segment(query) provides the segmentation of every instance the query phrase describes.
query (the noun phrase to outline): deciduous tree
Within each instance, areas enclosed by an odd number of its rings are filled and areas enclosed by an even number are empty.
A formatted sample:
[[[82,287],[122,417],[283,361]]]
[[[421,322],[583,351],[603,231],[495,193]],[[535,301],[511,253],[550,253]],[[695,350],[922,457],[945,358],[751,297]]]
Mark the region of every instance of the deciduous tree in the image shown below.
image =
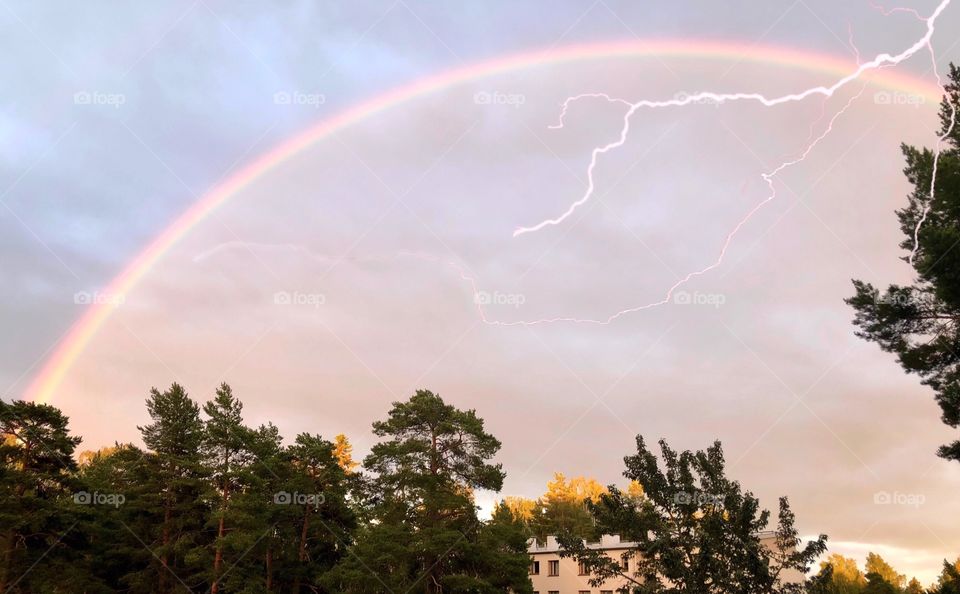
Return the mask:
[[[642,437],[637,436],[637,454],[625,457],[625,477],[644,486],[643,498],[632,496],[613,486],[595,502],[588,503],[599,533],[618,534],[624,539],[637,544],[624,555],[635,560],[626,570],[621,560],[591,547],[577,536],[568,532],[559,536],[564,556],[573,556],[596,576],[590,583],[600,588],[609,579],[627,580],[631,585],[622,591],[638,588],[641,592],[681,594],[774,593],[800,593],[802,586],[788,582],[788,571],[806,572],[812,562],[826,550],[826,536],[805,544],[801,543],[794,525],[794,516],[785,498],[781,498],[777,524],[765,544],[760,537],[770,524],[770,514],[750,492],[744,492],[738,483],[726,477],[723,453],[718,441],[705,451],[673,451],[664,440],[660,442],[662,468],[656,456],[648,449]]]

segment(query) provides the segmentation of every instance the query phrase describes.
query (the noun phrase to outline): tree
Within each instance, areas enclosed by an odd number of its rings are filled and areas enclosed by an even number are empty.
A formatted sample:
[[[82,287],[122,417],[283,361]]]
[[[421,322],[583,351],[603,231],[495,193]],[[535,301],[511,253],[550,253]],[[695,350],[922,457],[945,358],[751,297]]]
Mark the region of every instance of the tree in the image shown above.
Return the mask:
[[[530,560],[527,554],[527,546],[528,540],[526,527],[505,505],[501,504],[494,509],[491,519],[480,527],[476,540],[469,542],[463,556],[468,569],[455,579],[450,578],[447,582],[453,591],[464,592],[509,592],[513,594],[532,594],[532,587],[528,575]]]
[[[295,554],[287,561],[285,575],[293,578],[290,592],[299,593],[303,582],[312,586],[319,583],[322,574],[331,569],[346,553],[346,549],[352,542],[357,519],[347,503],[349,484],[347,470],[340,465],[335,444],[316,435],[300,434],[287,452],[294,471],[285,491],[275,498],[274,503],[288,505],[294,514],[294,526],[299,528],[295,537]]]
[[[866,577],[867,583],[863,590],[862,589],[863,594],[899,594],[900,590],[883,578],[880,574],[873,572],[868,572],[865,577]]]
[[[905,176],[914,187],[906,207],[896,212],[905,238],[900,246],[911,254],[902,258],[912,265],[918,276],[911,286],[891,285],[882,293],[870,283],[854,279],[855,295],[845,301],[855,309],[854,321],[860,337],[877,343],[885,351],[894,353],[903,369],[922,378],[922,383],[932,388],[942,412],[942,422],[953,428],[960,427],[960,283],[960,250],[954,249],[960,240],[960,123],[956,122],[957,111],[960,107],[960,69],[951,64],[948,86],[940,107],[941,135],[947,143],[937,160],[933,151],[902,145],[906,161]],[[940,457],[960,461],[960,439],[937,450]],[[931,192],[936,162],[936,179]]]
[[[547,482],[547,491],[539,499],[528,499],[521,497],[506,497],[503,501],[516,518],[520,519],[526,528],[528,537],[543,541],[549,536],[568,531],[582,538],[592,538],[597,536],[592,516],[587,507],[587,500],[596,503],[601,495],[607,492],[607,488],[592,478],[581,476],[568,479],[562,472],[555,472],[553,480]],[[626,492],[629,497],[638,498],[643,497],[643,487],[634,480],[627,485]]]
[[[345,434],[340,433],[334,437],[334,452],[338,463],[347,474],[352,473],[360,464],[355,462],[352,456],[352,446]]]
[[[528,562],[526,552],[501,541],[496,530],[478,521],[473,493],[477,489],[500,491],[504,477],[501,466],[490,462],[502,444],[485,430],[483,421],[474,410],[461,411],[429,391],[419,389],[408,401],[394,403],[386,420],[373,423],[374,434],[384,440],[374,445],[364,462],[365,469],[373,474],[370,493],[374,521],[360,534],[354,552],[324,579],[329,589],[341,592],[375,592],[420,590],[429,594],[441,592],[504,592],[511,588],[518,592],[529,591],[529,581],[526,575],[510,579],[511,584],[504,585],[502,576],[489,575],[484,568],[522,562],[525,568]]]
[[[224,563],[224,548],[236,543],[236,538],[227,540],[228,518],[232,519],[235,514],[231,504],[233,497],[242,493],[248,482],[246,475],[255,458],[252,450],[253,432],[243,424],[242,403],[234,397],[230,386],[224,383],[217,388],[215,398],[204,405],[203,410],[208,417],[203,426],[203,435],[200,445],[204,465],[213,491],[210,520],[216,523],[216,538],[212,544],[213,552],[212,568],[208,579],[211,584],[210,591],[215,594],[221,589],[219,583]],[[240,550],[241,555],[246,550]]]
[[[664,469],[639,435],[636,454],[625,458],[626,469],[624,476],[643,485],[644,495],[640,499],[611,485],[596,503],[590,502],[588,506],[600,533],[619,534],[623,540],[637,543],[622,556],[635,559],[628,569],[620,560],[587,545],[584,540],[570,533],[560,534],[558,540],[563,548],[562,555],[575,558],[596,577],[591,580],[592,586],[601,586],[609,579],[625,580],[631,585],[621,590],[625,592],[633,588],[646,593],[785,593],[800,592],[803,586],[785,583],[788,571],[806,573],[810,565],[826,548],[825,535],[801,547],[794,523],[794,516],[785,498],[781,498],[777,525],[765,544],[760,536],[770,523],[770,513],[760,508],[758,499],[725,476],[724,460],[720,443],[716,442],[708,450],[675,452],[663,441],[659,442]]]
[[[924,594],[924,589],[921,583],[915,578],[911,578],[904,590],[904,594]]]
[[[546,492],[540,501],[540,508],[534,516],[533,531],[538,539],[543,540],[546,536],[569,532],[584,538],[595,536],[595,526],[587,506],[588,502],[595,502],[608,490],[594,479],[580,476],[569,479],[562,473],[556,472],[553,480],[548,482]]]
[[[163,517],[156,491],[157,459],[131,444],[116,444],[112,447],[101,448],[81,466],[78,478],[84,492],[109,495],[113,499],[102,504],[83,506],[84,518],[78,526],[89,538],[91,572],[107,591],[122,591],[134,594],[146,594],[157,590],[155,559],[139,535],[154,534]]]
[[[960,558],[952,564],[945,560],[942,571],[938,579],[937,585],[931,589],[930,594],[960,594]]]
[[[84,547],[83,536],[75,529],[78,519],[71,499],[76,486],[74,474],[78,468],[72,456],[81,439],[69,435],[68,418],[52,406],[21,401],[9,403],[0,401],[0,553],[0,592],[63,592],[63,576],[74,576],[78,588],[88,585],[77,551]]]
[[[509,496],[500,501],[500,505],[505,506],[516,519],[526,524],[532,521],[535,513],[539,513],[539,500],[529,499],[523,497]]]
[[[146,581],[156,584],[159,592],[165,592],[189,590],[196,573],[194,564],[188,563],[187,554],[198,545],[203,533],[205,510],[201,502],[204,488],[204,469],[201,458],[201,448],[206,435],[197,404],[191,400],[181,385],[175,383],[163,393],[153,387],[147,400],[147,409],[153,423],[139,428],[150,455],[150,491],[157,500],[157,506],[163,511],[158,533],[153,525],[150,533],[138,538],[149,544],[159,561],[159,567],[152,567]]]
[[[858,567],[855,560],[835,553],[820,564],[821,570],[818,577],[822,576],[823,587],[822,594],[859,594],[866,585],[866,579]]]
[[[906,576],[899,573],[879,555],[869,551],[866,558],[865,571],[869,582],[869,574],[873,573],[878,575],[884,581],[894,586],[898,590],[902,590],[906,585]]]

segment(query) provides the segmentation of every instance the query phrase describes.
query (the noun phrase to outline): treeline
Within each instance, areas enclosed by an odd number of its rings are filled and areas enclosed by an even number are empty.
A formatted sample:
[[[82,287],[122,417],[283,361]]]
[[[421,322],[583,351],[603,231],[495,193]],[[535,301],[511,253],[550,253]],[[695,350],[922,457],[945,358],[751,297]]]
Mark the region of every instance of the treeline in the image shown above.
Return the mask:
[[[820,564],[820,572],[811,581],[811,594],[960,594],[960,558],[951,564],[945,561],[942,571],[936,583],[926,590],[917,578],[908,578],[897,571],[879,555],[871,552],[866,556],[864,572],[860,570],[855,560],[838,554],[833,554]]]
[[[673,451],[663,440],[656,455],[638,435],[635,453],[624,458],[626,487],[603,486],[593,479],[557,474],[539,499],[506,498],[486,521],[478,518],[475,490],[500,491],[505,476],[501,466],[492,462],[501,445],[473,410],[459,410],[429,391],[419,390],[407,401],[394,403],[385,418],[372,424],[377,441],[361,465],[354,461],[348,440],[302,433],[286,444],[274,425],[247,426],[240,403],[226,383],[201,407],[176,383],[165,391],[151,390],[146,402],[149,423],[139,427],[144,447],[127,444],[78,453],[80,438],[69,433],[68,419],[53,406],[18,401],[0,404],[0,592],[23,593],[220,593],[531,593],[527,539],[557,535],[565,556],[577,559],[599,589],[626,583],[618,592],[653,594],[799,594],[918,594],[923,589],[871,554],[863,574],[852,560],[833,555],[806,582],[797,582],[826,551],[826,536],[802,544],[787,499],[782,497],[775,517],[727,474],[719,441],[703,451]],[[586,545],[602,534],[616,534],[635,544],[620,561]],[[929,594],[960,594],[960,566],[945,564],[943,576]]]
[[[525,530],[504,507],[488,521],[479,520],[472,493],[476,489],[500,491],[504,477],[501,466],[490,462],[502,444],[484,430],[484,422],[472,411],[457,410],[429,391],[419,391],[406,402],[395,402],[386,419],[372,426],[379,441],[358,471],[346,439],[329,440],[303,432],[286,445],[274,425],[246,426],[240,402],[225,383],[202,408],[176,383],[165,391],[152,390],[146,402],[150,423],[139,427],[145,449],[127,443],[77,456],[80,438],[69,434],[67,418],[53,406],[24,402],[0,403],[0,556],[0,592],[36,593],[329,592],[530,592]]]
[[[546,486],[545,492],[539,498],[505,497],[504,502],[510,510],[525,526],[529,537],[544,541],[548,535],[566,534],[591,541],[599,536],[592,511],[604,496],[610,496],[609,489],[591,477],[579,476],[570,477],[558,472]],[[862,572],[855,560],[838,554],[832,554],[819,564],[819,571],[809,579],[807,590],[814,594],[960,594],[960,557],[952,563],[945,563],[937,582],[927,589],[918,579],[901,574],[877,553],[869,552],[866,557]],[[642,506],[644,495],[643,486],[635,480],[628,484],[619,495]],[[683,498],[678,491],[677,499]]]

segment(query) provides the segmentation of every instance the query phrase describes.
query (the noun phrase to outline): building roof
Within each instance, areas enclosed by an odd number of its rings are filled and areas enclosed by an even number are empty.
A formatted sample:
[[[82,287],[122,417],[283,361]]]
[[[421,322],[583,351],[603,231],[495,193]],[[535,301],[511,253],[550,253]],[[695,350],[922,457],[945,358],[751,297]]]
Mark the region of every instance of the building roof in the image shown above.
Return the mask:
[[[621,541],[620,535],[602,535],[599,541],[585,541],[587,547],[593,549],[607,550],[624,549],[628,549],[636,547],[638,543],[631,541]],[[548,536],[546,541],[539,541],[535,538],[528,541],[528,552],[531,554],[554,553],[559,552],[562,548],[557,541],[555,536]]]
[[[638,543],[634,541],[622,541],[620,535],[602,535],[599,541],[584,541],[587,547],[591,549],[606,550],[631,549],[636,547]],[[534,538],[528,540],[528,553],[535,554],[555,553],[559,552],[562,548],[557,541],[555,536],[547,536],[546,541],[539,541]],[[761,541],[775,538],[776,531],[762,531],[757,534]]]

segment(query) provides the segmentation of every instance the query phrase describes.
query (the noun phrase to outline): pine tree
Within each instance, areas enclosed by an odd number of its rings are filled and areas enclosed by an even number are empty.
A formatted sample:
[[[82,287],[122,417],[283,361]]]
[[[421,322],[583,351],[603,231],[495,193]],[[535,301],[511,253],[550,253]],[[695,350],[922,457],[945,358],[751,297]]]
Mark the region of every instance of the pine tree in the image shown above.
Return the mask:
[[[294,471],[283,499],[276,502],[285,504],[295,511],[294,525],[298,528],[295,538],[295,555],[286,565],[286,574],[293,578],[290,591],[297,594],[305,584],[312,590],[322,574],[334,566],[345,555],[356,525],[356,518],[347,503],[349,485],[347,472],[339,463],[334,444],[315,435],[299,434],[287,452]]]
[[[63,577],[73,575],[80,587],[91,586],[79,553],[86,545],[85,538],[76,528],[79,518],[72,498],[77,486],[73,475],[77,469],[73,454],[81,439],[69,435],[67,418],[57,409],[48,405],[16,401],[9,403],[0,401],[0,552],[0,592],[66,592]]]
[[[243,425],[241,402],[235,398],[229,385],[224,383],[217,389],[215,399],[204,404],[203,411],[208,417],[204,424],[204,433],[201,445],[203,460],[213,490],[211,521],[216,523],[216,536],[213,546],[213,560],[209,577],[211,594],[221,591],[219,581],[224,568],[224,548],[230,544],[226,542],[228,527],[233,529],[231,503],[234,496],[240,494],[247,484],[246,474],[254,459],[251,449],[252,431]]]
[[[474,563],[480,557],[501,555],[495,564],[504,568],[512,562],[528,566],[527,554],[496,538],[498,532],[478,520],[473,495],[475,489],[500,490],[504,477],[501,465],[488,462],[500,448],[500,442],[484,430],[484,423],[473,410],[463,411],[445,403],[440,397],[426,390],[419,390],[407,402],[395,402],[386,420],[374,423],[374,433],[385,440],[374,445],[363,466],[373,474],[374,522],[360,534],[353,554],[344,559],[325,581],[331,590],[343,592],[378,592],[419,590],[428,594],[440,592],[505,592],[508,586],[523,592],[530,586],[527,576],[509,578],[511,585],[502,585],[501,579],[479,571]],[[372,571],[376,577],[363,576]]]
[[[158,587],[151,567],[154,557],[139,535],[150,534],[163,518],[159,498],[154,491],[156,472],[155,460],[145,452],[130,444],[117,444],[113,447],[100,449],[82,464],[79,479],[83,490],[88,493],[106,494],[113,497],[113,504],[86,505],[87,514],[82,524],[82,531],[89,536],[91,547],[89,565],[93,574],[108,592],[123,591],[135,594],[154,592]]]
[[[181,385],[175,383],[163,393],[153,388],[147,401],[148,413],[153,423],[139,428],[150,455],[150,472],[149,491],[156,494],[158,507],[162,512],[162,521],[147,534],[139,537],[151,550],[157,560],[139,582],[153,582],[160,593],[188,591],[198,583],[203,583],[202,570],[187,554],[206,541],[204,527],[207,509],[202,502],[204,491],[204,469],[201,457],[201,448],[205,435],[197,404],[191,400]]]
[[[903,258],[911,264],[917,275],[915,282],[908,286],[891,285],[882,293],[870,283],[854,280],[856,295],[846,300],[856,311],[854,321],[862,338],[878,343],[883,350],[896,354],[903,369],[922,378],[922,383],[931,387],[942,412],[942,422],[953,428],[960,428],[960,359],[956,354],[960,349],[960,251],[954,249],[960,239],[960,69],[951,64],[949,81],[940,109],[941,130],[938,135],[947,137],[938,161],[934,196],[930,195],[935,156],[932,151],[906,145],[902,147],[907,163],[904,173],[914,189],[905,208],[897,212],[905,238],[900,245],[909,254]],[[941,457],[960,461],[960,438],[938,450]]]

